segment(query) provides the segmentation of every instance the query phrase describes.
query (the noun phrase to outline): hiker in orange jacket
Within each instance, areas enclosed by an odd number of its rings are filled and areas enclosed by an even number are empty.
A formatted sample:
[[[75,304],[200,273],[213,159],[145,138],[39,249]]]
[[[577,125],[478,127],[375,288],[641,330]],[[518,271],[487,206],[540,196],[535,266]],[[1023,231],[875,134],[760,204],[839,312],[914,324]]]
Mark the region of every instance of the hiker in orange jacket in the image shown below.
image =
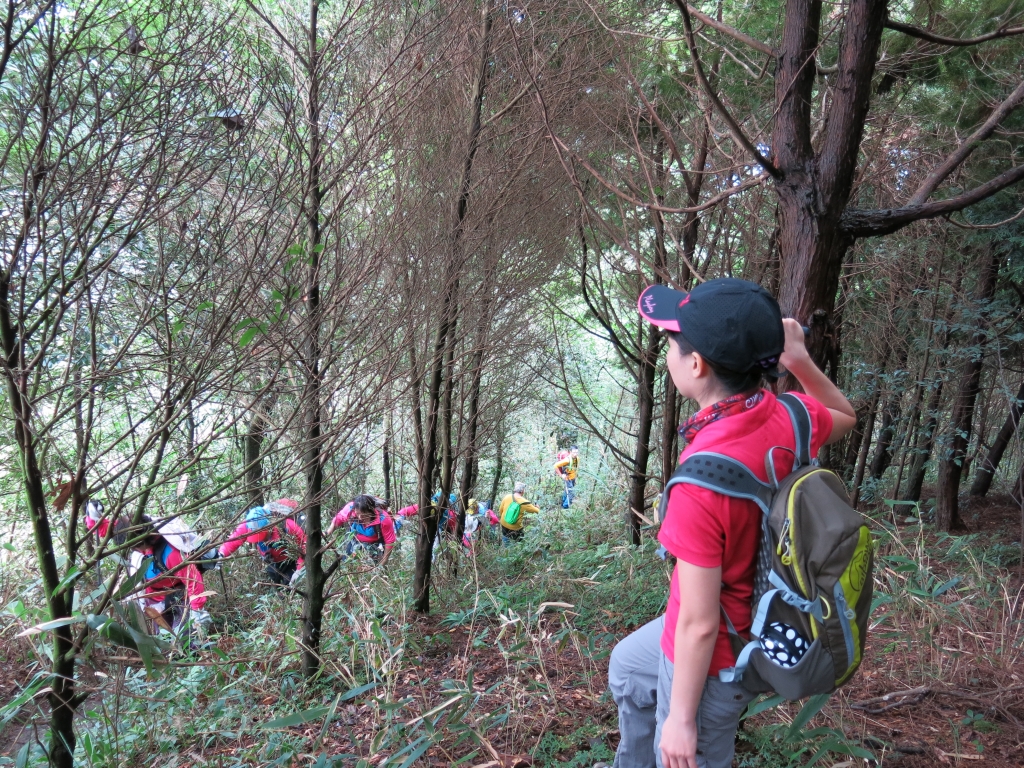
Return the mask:
[[[513,493],[506,496],[501,501],[498,512],[498,517],[502,528],[503,540],[507,543],[521,540],[523,536],[525,514],[538,514],[540,510],[536,505],[528,501],[525,496],[525,483],[519,482],[514,485]]]

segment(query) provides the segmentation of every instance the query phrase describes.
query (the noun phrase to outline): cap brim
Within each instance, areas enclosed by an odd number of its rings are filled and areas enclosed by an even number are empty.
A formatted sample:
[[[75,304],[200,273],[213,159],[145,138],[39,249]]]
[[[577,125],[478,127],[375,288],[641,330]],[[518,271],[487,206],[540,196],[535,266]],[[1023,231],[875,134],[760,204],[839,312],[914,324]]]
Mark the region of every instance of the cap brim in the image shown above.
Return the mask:
[[[686,298],[688,294],[660,284],[656,284],[647,287],[641,294],[638,300],[638,310],[641,316],[653,324],[673,332],[680,332],[680,327],[677,315],[677,309]]]

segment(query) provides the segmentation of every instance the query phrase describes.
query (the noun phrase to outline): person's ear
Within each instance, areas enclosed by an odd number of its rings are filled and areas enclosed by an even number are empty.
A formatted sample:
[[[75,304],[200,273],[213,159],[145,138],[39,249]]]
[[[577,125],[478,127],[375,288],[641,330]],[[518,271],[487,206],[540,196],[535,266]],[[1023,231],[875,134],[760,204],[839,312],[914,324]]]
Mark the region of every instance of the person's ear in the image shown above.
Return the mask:
[[[698,379],[706,377],[710,372],[710,368],[706,360],[697,352],[692,352],[692,372],[693,378]]]

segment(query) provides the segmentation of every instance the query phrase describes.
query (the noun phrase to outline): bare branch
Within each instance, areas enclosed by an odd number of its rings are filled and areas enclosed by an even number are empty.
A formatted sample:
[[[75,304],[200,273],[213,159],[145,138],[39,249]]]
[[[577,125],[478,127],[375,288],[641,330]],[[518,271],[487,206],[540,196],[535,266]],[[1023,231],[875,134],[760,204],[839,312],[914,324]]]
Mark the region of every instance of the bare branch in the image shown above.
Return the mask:
[[[758,51],[774,57],[778,55],[777,50],[772,46],[757,40],[734,28],[702,12],[690,5],[676,1],[681,10],[685,7],[686,11],[707,26],[713,28]]]
[[[685,34],[698,81],[726,123],[733,138],[746,152],[774,178],[780,179],[782,174],[754,145],[752,141],[745,135],[739,125],[732,117],[711,86],[704,72],[698,56],[688,6],[681,0],[674,0],[683,17]]]
[[[942,181],[969,157],[979,143],[988,138],[1005,118],[1024,101],[1024,79],[1016,88],[992,113],[986,121],[935,169],[923,181],[908,202],[909,206],[923,204],[937,188]]]
[[[884,24],[885,28],[901,32],[911,37],[946,46],[964,47],[976,45],[993,40],[1024,34],[1024,26],[1016,27],[1003,27],[991,33],[971,38],[954,38],[940,35],[920,27],[887,19]]]
[[[940,216],[962,210],[987,198],[1019,182],[1024,180],[1024,164],[1006,171],[993,179],[960,196],[924,204],[892,209],[864,210],[847,210],[842,217],[842,228],[845,233],[854,237],[885,235],[896,231],[907,225],[916,221]]]

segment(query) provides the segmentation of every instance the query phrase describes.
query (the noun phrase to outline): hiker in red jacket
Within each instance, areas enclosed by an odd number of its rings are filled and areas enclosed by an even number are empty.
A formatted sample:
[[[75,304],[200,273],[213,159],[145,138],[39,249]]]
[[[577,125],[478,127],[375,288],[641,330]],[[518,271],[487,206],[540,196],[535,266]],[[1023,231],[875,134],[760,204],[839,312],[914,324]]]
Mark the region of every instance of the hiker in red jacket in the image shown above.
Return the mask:
[[[299,504],[291,499],[281,499],[259,507],[254,507],[247,512],[245,521],[233,532],[231,536],[220,548],[220,557],[228,558],[245,543],[253,544],[266,564],[266,573],[272,583],[278,585],[288,585],[297,580],[297,575],[302,567],[306,544],[306,532],[290,517],[281,517],[294,513]]]
[[[144,575],[145,585],[142,602],[147,616],[166,628],[176,633],[180,628],[186,615],[185,606],[187,601],[192,623],[202,625],[210,623],[210,615],[205,609],[207,599],[202,573],[196,562],[189,561],[188,556],[159,534],[150,517],[144,515],[140,523],[134,526],[126,516],[114,522],[112,538],[119,546],[129,542],[132,549],[151,560]]]
[[[394,519],[378,498],[368,495],[360,495],[347,504],[336,514],[328,529],[328,536],[340,526],[348,524],[354,538],[346,544],[346,555],[352,555],[359,549],[366,549],[378,565],[386,562],[397,540],[397,527]]]

